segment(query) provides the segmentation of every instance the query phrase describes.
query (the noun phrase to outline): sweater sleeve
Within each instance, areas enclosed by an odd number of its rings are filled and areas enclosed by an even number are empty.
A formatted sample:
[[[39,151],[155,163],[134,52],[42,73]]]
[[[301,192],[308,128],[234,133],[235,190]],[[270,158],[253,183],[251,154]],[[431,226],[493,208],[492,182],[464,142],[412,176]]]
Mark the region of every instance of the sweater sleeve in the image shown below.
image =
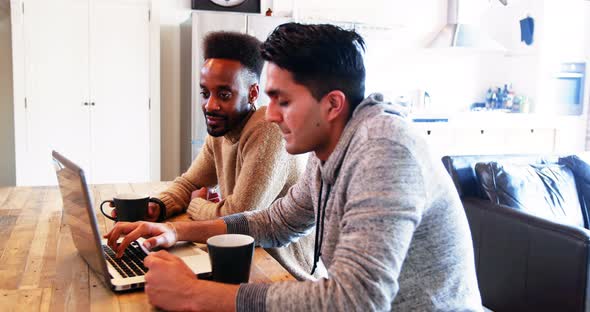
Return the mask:
[[[282,282],[273,284],[266,290],[258,284],[243,284],[240,288],[237,305],[254,311],[259,306],[264,293],[265,311],[390,311],[392,303],[399,289],[398,278],[415,230],[420,221],[426,200],[426,195],[421,167],[418,162],[406,148],[385,140],[366,145],[355,152],[356,156],[345,172],[340,172],[340,177],[348,180],[346,188],[338,191],[346,193],[347,198],[343,215],[336,221],[326,220],[339,223],[340,234],[328,270],[329,278],[313,282]],[[253,297],[246,294],[259,294]]]
[[[263,210],[227,216],[223,218],[227,226],[228,233],[245,234],[253,236],[258,244],[264,248],[268,248],[285,246],[303,236],[307,235],[314,225],[315,218],[313,205],[310,195],[310,181],[314,178],[317,167],[315,157],[310,157],[305,171],[301,179],[289,189],[287,195],[275,201],[270,208]]]
[[[174,180],[171,186],[161,193],[158,196],[166,206],[167,218],[185,211],[189,204],[192,192],[203,186],[217,185],[217,179],[214,158],[212,150],[212,138],[207,136],[205,144],[196,158],[192,163],[188,170],[179,177]]]
[[[224,197],[218,204],[199,198],[195,198],[188,207],[188,212],[193,220],[208,220],[241,212],[268,208],[284,188],[289,176],[291,166],[295,166],[295,158],[286,152],[280,131],[276,125],[266,122],[260,122],[243,131],[240,143],[242,165],[232,193]]]

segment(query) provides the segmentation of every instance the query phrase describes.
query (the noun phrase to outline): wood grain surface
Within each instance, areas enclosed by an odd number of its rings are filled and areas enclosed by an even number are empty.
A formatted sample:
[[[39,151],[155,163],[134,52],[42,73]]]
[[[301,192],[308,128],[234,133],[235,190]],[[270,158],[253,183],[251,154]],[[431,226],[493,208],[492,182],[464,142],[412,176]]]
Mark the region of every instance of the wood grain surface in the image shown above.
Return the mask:
[[[0,311],[143,311],[156,309],[149,304],[146,296],[142,290],[116,294],[104,285],[78,254],[71,237],[69,227],[62,223],[62,201],[58,187],[0,187]],[[112,228],[113,222],[102,215],[99,210],[99,205],[103,200],[112,198],[114,194],[128,192],[155,194],[164,189],[168,182],[155,183],[103,185],[94,185],[90,187],[100,232],[105,233]],[[261,248],[256,247],[250,281],[264,283],[295,280],[283,267]]]

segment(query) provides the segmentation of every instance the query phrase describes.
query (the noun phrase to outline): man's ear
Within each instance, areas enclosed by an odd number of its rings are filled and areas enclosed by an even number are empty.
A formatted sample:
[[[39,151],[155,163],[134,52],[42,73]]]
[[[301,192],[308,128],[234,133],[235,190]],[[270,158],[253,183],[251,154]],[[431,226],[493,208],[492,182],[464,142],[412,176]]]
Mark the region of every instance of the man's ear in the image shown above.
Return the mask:
[[[328,121],[334,120],[348,114],[348,105],[346,101],[346,96],[342,91],[338,90],[333,90],[327,94],[324,98],[326,99],[327,103],[327,117]]]
[[[248,93],[248,102],[252,104],[254,104],[258,98],[259,96],[259,87],[258,83],[252,83],[254,84],[250,85]]]

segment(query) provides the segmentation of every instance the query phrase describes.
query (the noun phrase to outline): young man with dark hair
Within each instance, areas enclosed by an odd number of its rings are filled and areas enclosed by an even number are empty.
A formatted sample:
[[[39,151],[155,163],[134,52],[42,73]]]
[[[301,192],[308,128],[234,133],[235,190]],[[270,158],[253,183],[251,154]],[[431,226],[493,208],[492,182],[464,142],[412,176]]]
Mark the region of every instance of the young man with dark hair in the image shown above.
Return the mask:
[[[200,223],[163,225],[147,223],[120,223],[107,235],[112,247],[120,234],[128,234],[118,248],[124,248],[138,236],[151,236],[146,244],[167,246],[178,240],[205,241],[209,236],[225,233],[251,234],[261,246],[280,246],[296,240],[316,225],[315,264],[321,259],[328,270],[328,278],[314,281],[259,284],[225,285],[194,279],[182,262],[163,250],[149,256],[145,262],[150,270],[146,279],[149,302],[167,309],[195,309],[228,311],[483,311],[476,279],[472,243],[467,220],[455,188],[441,161],[430,156],[427,146],[394,106],[383,101],[381,95],[374,94],[363,100],[364,86],[363,40],[356,32],[344,30],[332,25],[305,25],[290,23],[279,26],[262,45],[262,57],[268,61],[266,91],[271,99],[265,118],[280,126],[289,154],[313,151],[302,179],[268,209]],[[167,291],[173,285],[170,274],[178,278],[175,282],[183,285],[184,293]]]
[[[187,171],[175,180],[172,186],[162,193],[160,197],[166,206],[166,217],[185,211],[195,220],[205,220],[251,209],[255,209],[267,203],[259,200],[269,195],[264,193],[267,189],[261,189],[250,179],[261,174],[265,168],[258,168],[254,166],[259,157],[269,157],[268,161],[275,162],[287,167],[276,176],[268,175],[268,178],[280,179],[275,183],[266,182],[275,186],[274,196],[284,192],[297,178],[297,172],[290,157],[278,150],[281,143],[276,140],[277,134],[274,126],[263,120],[265,107],[257,111],[255,104],[259,93],[258,83],[264,62],[259,51],[260,40],[245,34],[229,32],[213,32],[204,38],[203,47],[205,61],[202,68],[199,83],[202,109],[205,117],[208,135],[202,149]],[[225,199],[217,203],[205,200],[206,188],[218,184]],[[159,205],[152,203],[148,212],[148,219],[152,221],[160,214]],[[204,192],[200,196],[196,196],[199,191]],[[267,156],[267,147],[271,152]],[[268,131],[260,131],[261,127]],[[230,161],[226,165],[223,160]]]
[[[250,35],[232,32],[213,32],[206,36],[203,42],[204,60],[199,82],[202,98],[202,108],[206,121],[208,135],[200,152],[187,171],[175,179],[171,186],[158,196],[164,204],[167,217],[186,211],[193,220],[209,220],[241,212],[268,208],[275,199],[284,196],[290,187],[294,185],[303,170],[303,166],[296,161],[295,157],[286,153],[279,128],[264,119],[266,107],[256,108],[256,101],[260,92],[258,83],[264,62],[259,49],[261,42]],[[273,248],[266,250],[298,279],[309,279],[313,248],[313,234],[285,248]],[[219,186],[222,197],[221,201],[208,199],[207,187]],[[160,214],[160,206],[150,202],[148,220],[155,221]]]

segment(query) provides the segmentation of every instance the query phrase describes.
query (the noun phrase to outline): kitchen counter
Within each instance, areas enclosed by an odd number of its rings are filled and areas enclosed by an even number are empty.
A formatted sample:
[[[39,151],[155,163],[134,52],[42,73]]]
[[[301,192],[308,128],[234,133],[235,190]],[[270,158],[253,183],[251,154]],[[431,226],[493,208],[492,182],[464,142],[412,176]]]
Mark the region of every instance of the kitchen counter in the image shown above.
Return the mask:
[[[528,114],[487,111],[485,112],[432,113],[413,114],[409,116],[413,121],[414,126],[424,135],[431,148],[438,156],[449,155],[484,154],[529,153],[563,153],[584,151],[585,147],[586,121],[584,116],[560,116],[541,114]]]
[[[508,127],[525,128],[537,128],[542,127],[559,128],[565,124],[574,123],[585,123],[585,116],[561,116],[542,114],[509,113],[498,111],[484,111],[480,112],[437,113],[422,113],[408,115],[414,123],[446,123],[462,127],[483,127],[504,128]]]

